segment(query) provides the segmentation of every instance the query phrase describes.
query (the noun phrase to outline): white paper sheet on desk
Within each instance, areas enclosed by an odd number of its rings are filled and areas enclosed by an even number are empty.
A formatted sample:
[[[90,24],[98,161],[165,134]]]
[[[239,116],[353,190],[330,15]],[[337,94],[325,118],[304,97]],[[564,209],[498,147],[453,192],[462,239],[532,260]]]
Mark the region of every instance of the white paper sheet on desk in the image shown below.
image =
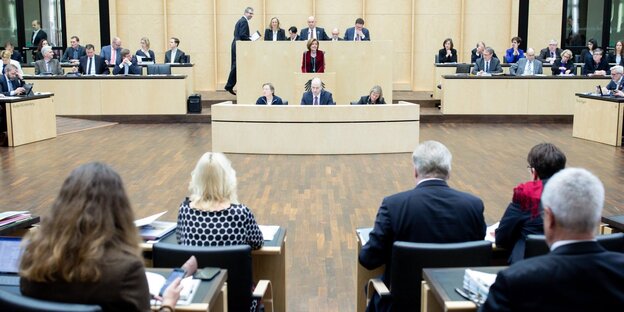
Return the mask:
[[[496,222],[496,223],[491,225],[486,228],[486,234],[484,240],[490,241],[491,242],[495,242],[495,232],[498,227],[500,223],[501,222]]]
[[[279,229],[279,226],[275,225],[259,225],[259,227],[263,235],[263,240],[268,241],[269,241],[273,240],[275,235]]]
[[[150,224],[156,220],[161,216],[165,214],[168,211],[164,211],[164,212],[159,213],[140,219],[134,221],[135,225],[135,226],[139,227]]]

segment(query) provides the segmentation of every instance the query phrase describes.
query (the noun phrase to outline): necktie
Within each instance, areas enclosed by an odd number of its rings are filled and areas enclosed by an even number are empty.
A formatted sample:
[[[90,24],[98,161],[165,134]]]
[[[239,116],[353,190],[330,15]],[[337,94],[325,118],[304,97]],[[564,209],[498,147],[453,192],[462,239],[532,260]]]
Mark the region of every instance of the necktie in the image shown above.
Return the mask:
[[[111,47],[111,59],[109,64],[116,64],[116,50]]]
[[[486,61],[485,70],[486,73],[489,72],[489,61]]]
[[[6,77],[7,79],[7,83],[9,94],[13,91],[12,81],[8,79],[8,77]]]
[[[532,75],[533,73],[533,71],[532,62],[529,62],[528,67],[527,74]]]
[[[88,63],[87,71],[86,74],[91,74],[92,68],[92,58],[89,58]]]
[[[313,106],[314,105],[319,105],[318,98],[318,96],[314,96]]]
[[[551,58],[555,58],[555,53],[551,51]]]
[[[77,59],[78,57],[78,51],[74,49],[72,55],[72,59]]]
[[[359,35],[357,33],[355,39],[356,41],[360,41],[361,39]]]

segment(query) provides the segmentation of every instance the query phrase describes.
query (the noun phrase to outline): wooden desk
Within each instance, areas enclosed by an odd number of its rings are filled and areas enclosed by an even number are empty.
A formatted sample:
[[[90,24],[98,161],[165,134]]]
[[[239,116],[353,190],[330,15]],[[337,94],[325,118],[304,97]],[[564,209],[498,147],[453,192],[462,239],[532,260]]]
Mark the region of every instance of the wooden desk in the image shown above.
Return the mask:
[[[617,215],[615,216],[606,216],[608,217],[603,216],[601,220],[602,222],[607,224],[612,230],[611,232],[614,233],[620,232],[624,232],[624,215]]]
[[[77,115],[153,115],[186,114],[187,110],[186,101],[186,76],[182,75],[160,76],[106,76],[82,76],[78,77],[58,76],[24,76],[25,80],[33,83],[36,90],[53,92],[55,96],[56,115],[70,116]]]
[[[21,237],[27,232],[30,227],[40,222],[40,216],[31,215],[31,217],[26,219],[20,220],[16,222],[9,224],[0,227],[0,236],[17,236]]]
[[[187,305],[176,305],[175,310],[180,312],[191,311],[228,312],[227,303],[227,270],[221,269],[219,274],[218,274],[211,280],[204,280],[203,279],[194,296],[191,304]],[[171,271],[171,269],[157,268],[147,268],[145,271],[160,274],[166,278]],[[158,311],[161,305],[152,305],[152,311]]]
[[[446,75],[441,79],[442,89],[441,109],[443,114],[497,115],[574,115],[575,92],[593,91],[597,85],[606,85],[611,78],[606,77],[566,76],[562,77],[556,76],[468,76]]]
[[[457,69],[458,63],[434,63],[434,76],[432,89],[434,94],[432,95],[433,99],[440,100],[441,98],[441,90],[437,86],[441,84],[442,77],[448,75],[452,75],[456,73]],[[510,68],[510,64],[501,64],[502,69],[504,74],[509,74]],[[470,72],[475,64],[468,64],[462,63],[462,65],[470,65]]]
[[[598,142],[614,146],[621,146],[622,142],[622,136],[624,109],[624,98],[604,97],[577,93],[576,96],[574,115],[573,130],[572,136]]]
[[[261,249],[252,251],[253,277],[255,282],[263,279],[271,281],[273,289],[273,300],[274,310],[278,312],[286,311],[286,260],[286,250],[285,246],[286,240],[286,228],[280,227],[273,240],[264,242],[264,246]],[[153,243],[144,243],[141,245],[146,262],[146,266],[151,266],[152,252]],[[174,232],[160,240],[161,242],[178,244]]]
[[[5,107],[6,115],[8,142],[8,146],[17,146],[56,137],[57,133],[56,128],[55,101],[52,94],[44,94],[25,97],[10,97],[0,98],[0,105]]]
[[[465,299],[454,291],[455,288],[463,289],[463,281],[464,273],[466,268],[438,268],[434,269],[423,269],[423,281],[421,289],[422,293],[421,298],[421,312],[454,311],[476,311],[477,307],[474,303]],[[507,267],[476,267],[471,269],[478,271],[489,273],[496,273]]]
[[[419,104],[366,105],[325,105],[321,106],[281,105],[272,106],[262,105],[236,105],[223,103],[212,106],[212,150],[235,153],[276,154],[355,154],[412,152],[419,141],[419,119],[420,115]]]

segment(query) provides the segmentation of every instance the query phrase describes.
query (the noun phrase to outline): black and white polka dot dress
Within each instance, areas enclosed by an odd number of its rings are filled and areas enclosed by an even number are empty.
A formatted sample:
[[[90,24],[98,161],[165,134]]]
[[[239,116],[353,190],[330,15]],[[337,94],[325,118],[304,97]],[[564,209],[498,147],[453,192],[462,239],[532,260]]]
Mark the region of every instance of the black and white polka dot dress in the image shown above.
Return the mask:
[[[248,244],[254,249],[259,249],[263,244],[263,237],[253,214],[249,208],[241,204],[233,204],[228,208],[217,211],[207,211],[191,208],[189,199],[187,197],[179,207],[176,235],[178,243],[182,245],[199,246],[220,246],[241,245]]]

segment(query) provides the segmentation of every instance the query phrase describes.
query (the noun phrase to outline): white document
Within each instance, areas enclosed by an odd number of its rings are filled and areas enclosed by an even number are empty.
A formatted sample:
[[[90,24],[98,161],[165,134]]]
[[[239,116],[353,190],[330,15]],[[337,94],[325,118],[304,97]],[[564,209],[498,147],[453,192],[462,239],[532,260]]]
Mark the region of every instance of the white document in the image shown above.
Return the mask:
[[[371,227],[369,228],[360,228],[356,229],[356,231],[362,245],[363,247],[368,242],[370,233],[372,232],[373,228]]]
[[[139,227],[144,226],[150,224],[166,213],[168,211],[164,211],[164,212],[159,213],[140,219],[134,221],[135,225],[135,226]]]
[[[279,229],[279,225],[259,225],[259,227],[263,235],[263,240],[268,241],[269,241],[273,240],[275,235]]]
[[[486,228],[486,232],[484,240],[490,241],[491,242],[495,242],[495,232],[498,227],[500,223],[501,222],[496,222],[496,223],[491,225]]]
[[[260,35],[259,31],[257,31],[253,33],[250,37],[251,41],[255,41],[259,39],[260,39],[261,35]]]

